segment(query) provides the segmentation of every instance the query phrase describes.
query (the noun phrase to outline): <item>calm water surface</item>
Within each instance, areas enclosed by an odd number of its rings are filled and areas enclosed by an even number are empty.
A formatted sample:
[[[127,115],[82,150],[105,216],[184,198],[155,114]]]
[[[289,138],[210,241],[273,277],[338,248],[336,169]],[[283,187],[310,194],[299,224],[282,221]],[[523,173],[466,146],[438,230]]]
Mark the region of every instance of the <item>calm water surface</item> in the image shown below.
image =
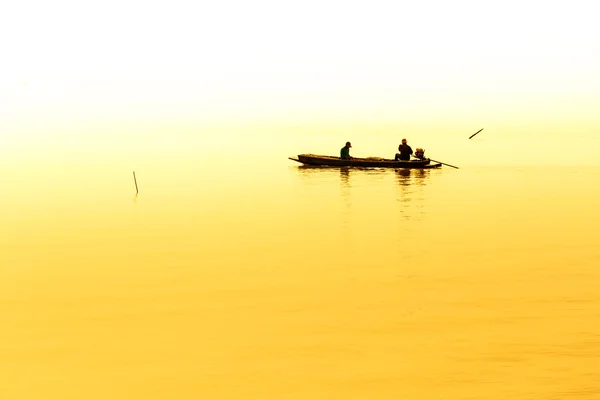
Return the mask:
[[[146,154],[133,168],[124,154],[3,161],[0,206],[0,307],[0,398],[5,399],[600,399],[600,248],[597,241],[600,166],[470,165],[461,169],[399,170],[301,167],[274,150],[252,163],[242,157],[194,156],[191,151]],[[131,171],[136,167],[140,192],[136,197]]]

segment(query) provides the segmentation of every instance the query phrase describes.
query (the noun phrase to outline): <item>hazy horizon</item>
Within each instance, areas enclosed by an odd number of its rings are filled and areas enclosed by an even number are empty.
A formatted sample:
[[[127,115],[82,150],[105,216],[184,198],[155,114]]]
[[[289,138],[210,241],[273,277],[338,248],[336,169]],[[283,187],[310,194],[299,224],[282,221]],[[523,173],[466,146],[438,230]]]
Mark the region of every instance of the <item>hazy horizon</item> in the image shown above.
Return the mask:
[[[389,2],[351,3],[324,2],[280,3],[274,1],[206,3],[172,2],[167,6],[110,1],[97,8],[65,0],[44,5],[25,1],[9,5],[1,31],[5,39],[3,72],[0,76],[0,150],[30,146],[112,147],[110,141],[119,141],[168,140],[170,135],[190,135],[206,145],[218,140],[211,131],[241,129],[300,127],[312,132],[355,130],[417,137],[442,132],[458,140],[486,127],[482,136],[496,133],[517,138],[530,135],[562,135],[564,140],[595,134],[599,130],[600,39],[590,2],[544,4],[534,1],[492,3],[462,2],[397,3]]]

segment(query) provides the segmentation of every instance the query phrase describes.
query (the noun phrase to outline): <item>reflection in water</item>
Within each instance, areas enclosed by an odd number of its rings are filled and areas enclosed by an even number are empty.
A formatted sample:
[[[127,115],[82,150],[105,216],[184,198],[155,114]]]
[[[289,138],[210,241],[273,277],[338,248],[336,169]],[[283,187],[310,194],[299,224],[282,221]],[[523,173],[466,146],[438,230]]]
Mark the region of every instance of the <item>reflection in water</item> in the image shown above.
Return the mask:
[[[410,181],[411,169],[399,169],[397,170],[396,171],[397,175],[399,184],[402,186],[408,186],[410,185]]]
[[[301,166],[293,167],[293,170],[299,171],[301,176],[306,179],[309,185],[314,185],[318,184],[324,179],[329,179],[336,171],[326,168],[318,166],[302,165]]]
[[[431,171],[426,169],[416,169],[415,171],[414,169],[415,184],[422,186],[426,184],[426,179],[428,179]]]
[[[425,214],[424,207],[424,194],[422,193],[425,185],[430,175],[430,170],[424,169],[397,169],[396,174],[400,189],[400,194],[398,200],[402,205],[403,209],[401,212],[404,219],[408,220],[416,218],[419,219]]]
[[[406,203],[418,198],[415,195],[417,191],[417,187],[421,187],[425,185],[426,181],[429,177],[429,170],[423,169],[398,169],[396,171],[397,179],[401,189],[401,196],[398,201]]]
[[[303,165],[295,167],[305,177],[313,179],[317,178],[330,178],[339,172],[341,178],[341,182],[343,187],[350,187],[350,171],[353,167],[332,167],[320,166]]]
[[[350,222],[345,218],[356,213],[357,198],[363,192],[362,187],[368,187],[370,193],[368,197],[372,199],[378,198],[382,199],[395,191],[395,200],[403,205],[400,211],[403,219],[420,219],[425,213],[425,197],[424,188],[431,175],[431,170],[425,169],[411,169],[407,168],[397,169],[348,167],[303,166],[295,167],[307,181],[308,185],[321,185],[327,182],[333,183],[339,175],[339,210],[345,217],[341,219],[344,226]],[[399,186],[393,185],[394,175]]]
[[[390,173],[390,169],[380,169],[349,167],[330,167],[303,165],[295,168],[305,177],[309,177],[313,179],[317,177],[326,179],[331,177],[335,174],[339,173],[341,185],[346,188],[351,187],[350,174],[357,172],[359,176],[365,177],[369,175],[377,175],[381,177],[385,176]],[[415,169],[403,168],[394,170],[399,184],[404,187],[417,186],[424,186],[430,177],[430,170],[426,169]]]
[[[350,168],[348,167],[343,167],[341,168],[340,169],[340,175],[342,186],[345,187],[349,188],[350,186],[349,175],[350,177]]]
[[[431,171],[427,169],[411,169],[406,168],[402,169],[397,169],[396,172],[398,179],[398,181],[401,186],[405,186],[414,185],[423,186],[426,184],[426,180],[429,179],[429,174]]]
[[[350,219],[353,211],[352,202],[350,178],[350,167],[341,167],[340,170],[341,196],[343,204],[342,219],[342,225],[347,234],[347,229],[351,223]],[[351,245],[352,239],[351,235],[346,239]]]
[[[319,166],[307,165],[301,165],[299,166],[294,166],[293,168],[298,170],[299,171],[305,176],[310,176],[321,173],[331,173],[331,172],[336,170],[336,169],[328,167]]]

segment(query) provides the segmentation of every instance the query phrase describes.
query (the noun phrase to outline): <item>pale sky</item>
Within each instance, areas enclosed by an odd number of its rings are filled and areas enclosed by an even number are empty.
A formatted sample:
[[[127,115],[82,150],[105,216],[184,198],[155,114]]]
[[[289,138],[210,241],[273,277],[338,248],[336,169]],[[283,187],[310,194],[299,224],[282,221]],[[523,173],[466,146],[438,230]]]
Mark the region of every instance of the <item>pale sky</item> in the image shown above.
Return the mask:
[[[597,26],[597,12],[593,1],[295,1],[184,1],[152,2],[113,0],[99,2],[39,1],[11,2],[3,6],[0,21],[2,58],[0,79],[1,143],[6,144],[18,138],[7,138],[7,132],[20,132],[21,138],[40,130],[49,135],[52,124],[129,123],[134,120],[163,119],[198,121],[253,117],[302,119],[318,114],[340,119],[361,113],[368,119],[422,118],[429,117],[465,119],[471,115],[499,120],[545,118],[597,125],[600,87],[600,30]]]

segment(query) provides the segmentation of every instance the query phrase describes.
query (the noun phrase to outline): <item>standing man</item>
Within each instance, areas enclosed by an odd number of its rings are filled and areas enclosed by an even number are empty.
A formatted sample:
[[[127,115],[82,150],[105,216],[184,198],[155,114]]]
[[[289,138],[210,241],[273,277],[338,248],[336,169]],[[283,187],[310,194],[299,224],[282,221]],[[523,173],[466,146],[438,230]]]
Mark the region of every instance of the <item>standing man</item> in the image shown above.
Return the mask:
[[[409,161],[410,157],[413,153],[413,151],[411,147],[407,144],[407,141],[404,137],[401,144],[398,149],[399,151],[400,152],[395,155],[395,160]]]
[[[345,146],[341,149],[340,154],[340,158],[343,159],[350,159],[351,157],[349,153],[351,147],[352,147],[350,142],[346,142]]]

